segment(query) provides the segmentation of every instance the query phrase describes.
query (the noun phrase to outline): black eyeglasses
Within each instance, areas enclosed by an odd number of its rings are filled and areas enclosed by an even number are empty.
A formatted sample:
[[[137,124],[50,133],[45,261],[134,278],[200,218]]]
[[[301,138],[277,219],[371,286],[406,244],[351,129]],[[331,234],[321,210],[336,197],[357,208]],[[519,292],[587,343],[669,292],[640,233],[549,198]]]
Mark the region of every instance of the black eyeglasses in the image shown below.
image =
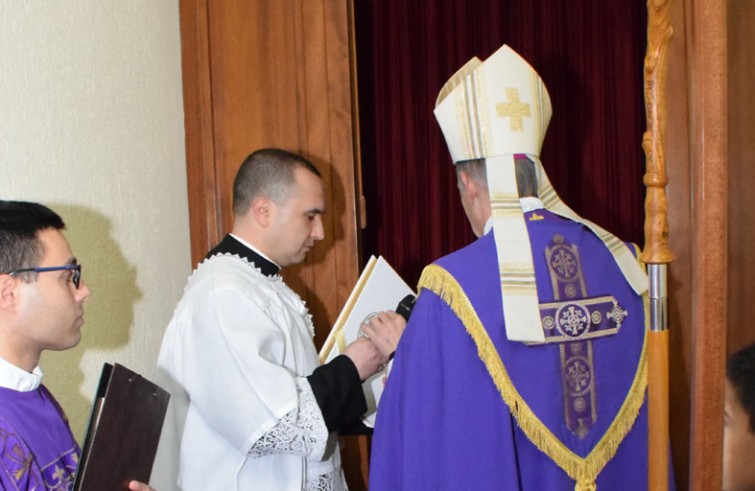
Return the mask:
[[[71,280],[77,290],[80,286],[81,274],[81,264],[76,264],[74,265],[68,265],[47,267],[27,268],[14,270],[4,273],[9,275],[14,276],[20,273],[29,272],[33,272],[38,273],[54,271],[71,271],[73,272]]]

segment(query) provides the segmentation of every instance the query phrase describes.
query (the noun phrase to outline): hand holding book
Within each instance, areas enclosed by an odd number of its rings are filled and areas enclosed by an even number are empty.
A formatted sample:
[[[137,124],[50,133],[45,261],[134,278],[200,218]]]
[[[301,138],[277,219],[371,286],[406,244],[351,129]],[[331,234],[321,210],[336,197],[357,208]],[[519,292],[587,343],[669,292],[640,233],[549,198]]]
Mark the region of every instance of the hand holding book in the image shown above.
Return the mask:
[[[407,318],[413,304],[414,292],[382,257],[377,258],[373,256],[369,261],[342,310],[320,352],[320,359],[324,364],[340,354],[345,354],[350,345],[358,340],[360,331],[368,336],[385,359],[377,365],[385,365],[395,349],[405,324],[399,317]],[[369,409],[363,420],[367,426],[373,426],[378,403],[383,390],[385,373],[382,369],[365,380],[363,387]],[[363,326],[363,322],[371,313],[380,312],[380,320],[375,321],[371,327]],[[394,308],[398,313],[393,312]]]
[[[406,324],[406,319],[397,313],[392,311],[385,311],[371,314],[361,322],[359,335],[367,338],[371,340],[386,358],[391,358],[397,347],[398,343]]]
[[[146,484],[135,480],[133,480],[129,482],[128,487],[129,491],[155,491],[154,488],[153,488]]]

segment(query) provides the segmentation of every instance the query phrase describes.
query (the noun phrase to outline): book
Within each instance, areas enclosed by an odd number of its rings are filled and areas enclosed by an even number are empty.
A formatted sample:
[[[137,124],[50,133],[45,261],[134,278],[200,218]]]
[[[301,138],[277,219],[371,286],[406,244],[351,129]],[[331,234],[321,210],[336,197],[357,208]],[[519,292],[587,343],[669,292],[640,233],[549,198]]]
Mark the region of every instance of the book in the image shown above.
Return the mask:
[[[320,352],[320,361],[324,364],[342,353],[347,345],[355,341],[360,336],[360,324],[371,314],[382,311],[396,310],[399,303],[414,292],[382,256],[378,257],[372,256],[369,260],[339,315]],[[363,387],[367,401],[368,410],[363,419],[366,426],[373,427],[378,403],[383,391],[386,369],[364,381]]]
[[[105,362],[101,375],[91,414],[80,461],[73,487],[73,491],[127,490],[128,481],[137,480],[145,483],[149,481],[170,395],[167,391],[120,364],[111,365]]]

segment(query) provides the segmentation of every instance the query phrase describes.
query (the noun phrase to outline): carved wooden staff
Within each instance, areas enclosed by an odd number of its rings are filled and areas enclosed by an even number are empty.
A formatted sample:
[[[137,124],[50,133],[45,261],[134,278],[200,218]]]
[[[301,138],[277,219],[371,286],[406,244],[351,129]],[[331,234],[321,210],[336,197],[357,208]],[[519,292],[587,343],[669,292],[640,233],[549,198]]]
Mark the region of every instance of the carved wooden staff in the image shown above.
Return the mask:
[[[648,335],[648,397],[649,419],[648,429],[649,487],[651,491],[667,490],[669,479],[668,467],[669,435],[669,338],[666,307],[667,301],[667,265],[674,260],[668,244],[668,206],[665,188],[668,182],[665,159],[665,133],[666,111],[665,86],[667,67],[667,47],[673,31],[669,21],[670,0],[648,0],[648,35],[644,74],[644,82],[647,129],[643,137],[643,147],[646,157],[646,171],[644,182],[647,188],[645,204],[645,244],[641,259],[647,266],[649,278],[650,328]]]

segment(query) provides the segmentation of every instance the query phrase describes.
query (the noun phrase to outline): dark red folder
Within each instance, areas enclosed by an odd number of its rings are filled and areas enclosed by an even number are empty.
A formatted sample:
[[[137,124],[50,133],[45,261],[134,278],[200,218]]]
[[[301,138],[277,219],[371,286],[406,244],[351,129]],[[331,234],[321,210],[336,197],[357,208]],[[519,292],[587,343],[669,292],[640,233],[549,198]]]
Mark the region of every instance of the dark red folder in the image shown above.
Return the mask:
[[[103,368],[91,415],[80,462],[73,489],[79,491],[127,490],[128,482],[134,479],[147,483],[150,476],[170,395],[160,387],[120,364],[111,365],[106,363]]]

